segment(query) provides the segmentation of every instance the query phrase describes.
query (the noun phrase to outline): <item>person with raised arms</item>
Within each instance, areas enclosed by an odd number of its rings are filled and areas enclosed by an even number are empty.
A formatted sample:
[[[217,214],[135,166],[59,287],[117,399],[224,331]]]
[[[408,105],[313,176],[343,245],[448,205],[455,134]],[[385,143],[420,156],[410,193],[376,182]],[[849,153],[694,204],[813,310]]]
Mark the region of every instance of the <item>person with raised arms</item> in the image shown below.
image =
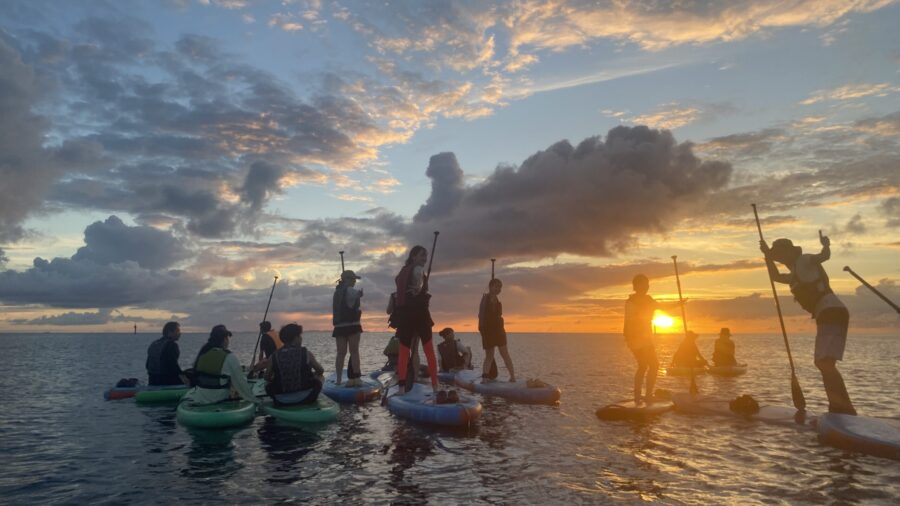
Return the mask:
[[[648,294],[649,288],[649,279],[644,274],[637,274],[632,281],[634,292],[630,295],[625,304],[624,333],[626,344],[635,357],[638,366],[634,378],[634,403],[639,404],[644,398],[649,402],[653,397],[655,384],[659,365],[653,340],[653,326],[652,322],[655,310],[667,309],[670,305],[661,303],[655,300]],[[645,396],[641,395],[643,386],[646,381]],[[676,302],[671,305],[677,306],[681,302]]]
[[[145,365],[148,375],[148,384],[153,386],[180,385],[189,383],[179,364],[180,351],[178,341],[181,335],[180,326],[178,322],[171,321],[166,323],[162,330],[162,337],[152,342],[148,349]]]
[[[417,245],[412,248],[403,267],[395,278],[396,294],[391,319],[392,325],[396,326],[398,339],[400,344],[397,367],[398,379],[402,391],[408,391],[413,385],[407,385],[407,369],[410,358],[413,337],[419,338],[425,353],[433,389],[437,393],[439,389],[437,374],[437,363],[432,338],[432,328],[434,323],[431,317],[429,307],[428,278],[425,273],[425,266],[428,259],[428,252],[423,246]]]
[[[324,370],[312,353],[302,346],[302,326],[292,323],[281,328],[279,335],[284,344],[272,357],[272,365],[268,370],[266,378],[267,382],[266,391],[273,399],[276,406],[283,406],[315,403],[322,388]]]
[[[362,330],[361,323],[361,299],[363,295],[363,290],[354,288],[359,277],[353,270],[344,270],[334,292],[333,299],[333,321],[334,329],[332,335],[335,339],[337,349],[335,361],[335,383],[341,385],[345,357],[349,347],[350,357],[347,366],[347,387],[355,387],[362,386],[359,347]]]
[[[479,329],[485,354],[482,373],[482,383],[488,383],[494,381],[496,376],[495,349],[499,352],[509,373],[509,382],[516,382],[514,366],[507,347],[507,339],[502,312],[502,304],[498,297],[502,290],[502,281],[497,278],[491,278],[488,287],[488,293],[483,294],[479,308]]]
[[[842,376],[836,366],[836,361],[843,359],[849,324],[849,313],[846,307],[831,289],[828,276],[821,264],[830,259],[830,239],[819,232],[822,249],[819,254],[805,254],[787,238],[775,239],[770,249],[764,240],[760,240],[760,248],[765,257],[770,276],[773,281],[789,285],[792,293],[800,306],[812,315],[816,322],[816,335],[814,357],[814,363],[822,374],[824,386],[829,403],[829,412],[856,415],[856,411],[851,401]],[[774,262],[782,263],[789,271],[785,275],[780,272]]]
[[[237,357],[228,350],[230,339],[232,333],[222,324],[213,327],[207,342],[200,350],[194,364],[193,384],[194,388],[185,395],[184,399],[189,400],[198,405],[213,404],[233,398],[238,397],[251,402],[258,403],[250,387]]]

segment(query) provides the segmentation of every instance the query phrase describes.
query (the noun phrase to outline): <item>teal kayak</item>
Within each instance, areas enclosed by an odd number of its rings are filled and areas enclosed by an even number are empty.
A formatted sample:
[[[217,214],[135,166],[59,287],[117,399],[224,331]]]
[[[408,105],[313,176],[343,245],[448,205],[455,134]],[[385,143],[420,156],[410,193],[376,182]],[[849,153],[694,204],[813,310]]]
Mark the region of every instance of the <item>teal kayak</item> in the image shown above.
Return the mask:
[[[174,385],[172,386],[151,386],[145,387],[134,395],[136,403],[147,404],[177,402],[189,391],[190,387],[186,385]]]
[[[320,395],[315,403],[293,406],[283,406],[275,407],[271,400],[267,400],[262,406],[263,411],[267,414],[281,421],[293,423],[323,423],[333,421],[337,419],[340,409],[338,404],[325,396]]]
[[[177,420],[185,426],[197,428],[215,429],[241,426],[252,421],[256,413],[256,404],[244,400],[220,402],[214,404],[200,405],[188,400],[180,403],[176,411]]]

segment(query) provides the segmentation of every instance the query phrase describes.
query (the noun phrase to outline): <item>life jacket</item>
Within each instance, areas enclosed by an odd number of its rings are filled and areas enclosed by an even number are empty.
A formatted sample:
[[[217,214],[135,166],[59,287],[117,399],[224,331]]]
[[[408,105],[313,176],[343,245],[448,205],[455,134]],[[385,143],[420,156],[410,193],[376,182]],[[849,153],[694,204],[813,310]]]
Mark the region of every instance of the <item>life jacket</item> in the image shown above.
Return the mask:
[[[827,274],[821,264],[816,265],[817,275],[815,279],[811,281],[802,281],[796,270],[796,263],[795,265],[794,280],[790,285],[790,289],[795,299],[802,308],[814,316],[817,304],[824,296],[833,292],[831,288]]]
[[[263,358],[267,358],[271,356],[284,345],[281,340],[275,333],[273,329],[265,333],[261,336],[260,347]]]
[[[335,290],[333,297],[333,325],[337,325],[347,323],[355,323],[360,321],[361,316],[360,303],[359,297],[352,308],[347,306],[346,301],[348,287],[342,285]]]
[[[403,267],[396,277],[395,280],[396,289],[395,308],[404,306],[406,303],[408,295],[407,291],[412,280],[412,273],[415,267],[414,264],[410,264]]]
[[[505,332],[504,327],[502,304],[498,298],[493,297],[493,304],[491,294],[484,294],[480,308],[479,321],[479,331],[483,333],[496,333]]]
[[[164,350],[171,338],[164,336],[154,341],[149,347],[146,364],[146,368],[149,375],[164,375],[170,373],[170,371],[165,371],[162,362],[162,355]]]
[[[314,375],[308,360],[308,353],[306,347],[289,346],[281,348],[273,357],[274,381],[271,391],[275,394],[285,394],[305,390],[312,388]]]
[[[230,388],[231,381],[230,376],[222,374],[223,365],[230,351],[219,348],[212,348],[199,357],[195,365],[194,378],[195,385],[202,388],[213,389],[225,389]],[[225,385],[221,384],[221,380],[226,380]]]
[[[445,370],[441,372],[446,372],[451,369],[459,367],[463,365],[463,358],[459,351],[456,339],[449,342],[445,341],[438,344],[438,352],[440,353],[441,363]]]

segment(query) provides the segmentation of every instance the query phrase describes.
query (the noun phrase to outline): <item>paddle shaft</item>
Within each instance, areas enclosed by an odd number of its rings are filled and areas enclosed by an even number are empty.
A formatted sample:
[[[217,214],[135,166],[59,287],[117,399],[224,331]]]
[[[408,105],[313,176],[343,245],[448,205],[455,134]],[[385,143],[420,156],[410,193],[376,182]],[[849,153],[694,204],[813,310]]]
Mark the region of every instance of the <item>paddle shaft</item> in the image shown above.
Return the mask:
[[[278,276],[275,276],[273,283],[267,303],[264,314],[263,322],[267,320],[267,315],[274,292],[275,287],[277,282]],[[253,354],[251,362],[251,368],[256,362],[256,353],[260,343],[263,332],[260,330],[256,344],[254,348]]]
[[[883,294],[867,282],[850,268],[849,266],[845,266],[843,270],[848,272],[859,281],[894,309],[898,313],[900,313],[900,308]]]
[[[773,277],[769,269],[769,258],[764,258],[766,265],[766,269],[772,290],[784,342],[789,360],[791,372],[792,400],[796,409],[801,413],[805,411],[805,400],[797,377],[781,308]],[[761,226],[756,204],[751,204],[753,210],[760,241],[764,242]]]
[[[344,251],[339,251],[340,256],[341,260],[341,268],[342,274],[345,270],[344,257]]]
[[[495,278],[495,264],[496,260],[497,259],[493,258],[491,260],[491,280],[494,280]]]
[[[688,328],[686,318],[686,312],[683,301],[682,290],[680,282],[680,277],[677,264],[677,255],[672,256],[675,273],[680,305],[682,315],[683,327],[685,334],[685,338],[687,338]],[[692,362],[690,369],[691,377],[690,394],[697,394],[698,390],[696,384],[693,363]]]

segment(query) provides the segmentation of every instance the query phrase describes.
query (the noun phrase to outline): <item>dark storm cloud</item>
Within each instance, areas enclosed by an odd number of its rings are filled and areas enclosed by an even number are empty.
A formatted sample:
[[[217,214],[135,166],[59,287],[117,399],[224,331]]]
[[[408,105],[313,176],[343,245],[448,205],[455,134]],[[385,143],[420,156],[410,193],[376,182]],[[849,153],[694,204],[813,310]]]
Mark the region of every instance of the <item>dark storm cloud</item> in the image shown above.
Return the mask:
[[[90,261],[103,265],[116,264],[132,260],[142,267],[148,269],[157,269],[166,268],[191,256],[191,252],[176,238],[169,232],[146,226],[131,227],[126,225],[116,216],[111,216],[104,222],[95,222],[85,229],[85,246],[80,248],[71,259],[75,261]]]
[[[249,204],[251,210],[258,212],[272,193],[277,192],[280,188],[279,184],[281,180],[285,175],[284,169],[273,164],[262,161],[257,161],[251,165],[241,188],[241,197],[243,201]]]
[[[34,259],[32,267],[21,272],[9,270],[0,273],[0,301],[9,304],[39,304],[55,307],[78,308],[111,308],[138,305],[191,297],[206,288],[209,282],[196,274],[184,271],[164,268],[187,256],[188,251],[178,246],[171,234],[142,227],[128,227],[115,217],[111,217],[105,222],[96,222],[85,230],[86,245],[70,258],[55,258],[49,261],[39,257]]]
[[[728,183],[732,170],[727,163],[701,160],[693,155],[691,143],[677,143],[669,132],[640,127],[616,127],[609,132],[605,141],[599,137],[588,138],[575,147],[562,141],[530,157],[518,167],[498,167],[485,182],[465,190],[457,207],[446,215],[429,217],[420,215],[410,228],[409,238],[428,237],[431,230],[441,230],[442,257],[456,261],[468,261],[501,256],[538,258],[566,253],[607,256],[626,247],[638,233],[662,232],[694,205]],[[446,184],[434,183],[433,191],[448,191]],[[432,195],[432,202],[442,197]],[[451,185],[451,193],[459,190]]]
[[[425,175],[431,179],[432,185],[431,195],[415,216],[413,221],[427,221],[449,215],[460,203],[465,193],[464,180],[464,174],[454,154],[448,152],[431,156]]]

